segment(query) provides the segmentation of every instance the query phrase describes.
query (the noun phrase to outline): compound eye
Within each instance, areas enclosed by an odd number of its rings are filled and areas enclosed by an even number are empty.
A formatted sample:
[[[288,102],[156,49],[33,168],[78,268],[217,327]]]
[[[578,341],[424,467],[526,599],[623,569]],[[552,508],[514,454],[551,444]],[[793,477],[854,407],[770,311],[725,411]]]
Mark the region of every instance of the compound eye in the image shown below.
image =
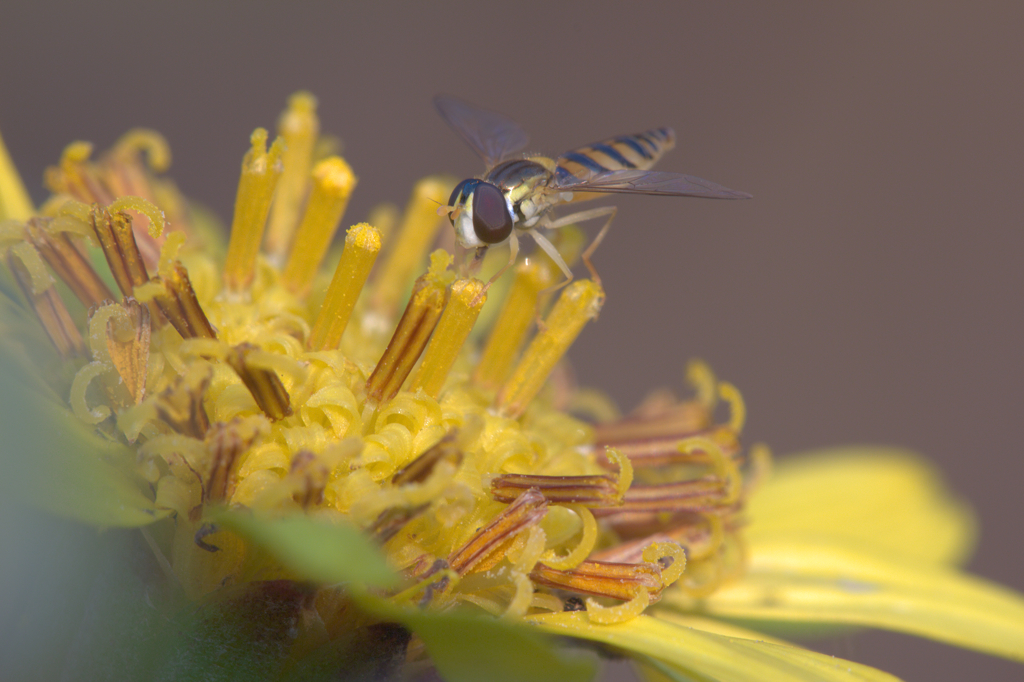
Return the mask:
[[[497,244],[506,240],[512,232],[513,222],[502,192],[495,186],[481,181],[473,193],[473,225],[475,234],[480,241],[486,244]]]

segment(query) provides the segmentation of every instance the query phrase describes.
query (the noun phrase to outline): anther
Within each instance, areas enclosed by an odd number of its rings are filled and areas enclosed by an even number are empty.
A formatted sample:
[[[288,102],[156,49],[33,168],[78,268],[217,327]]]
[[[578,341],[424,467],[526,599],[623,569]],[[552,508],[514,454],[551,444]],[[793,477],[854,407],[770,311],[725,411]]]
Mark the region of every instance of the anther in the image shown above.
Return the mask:
[[[415,270],[444,222],[437,214],[436,207],[444,202],[451,190],[453,183],[449,178],[427,177],[416,184],[405,210],[396,238],[387,255],[378,276],[375,278],[373,308],[388,317],[392,315]]]
[[[131,297],[118,306],[121,314],[114,314],[107,318],[106,326],[106,346],[110,359],[120,378],[135,404],[139,404],[145,395],[148,373],[151,329],[149,309]]]
[[[292,239],[299,222],[300,212],[307,193],[315,144],[318,138],[320,126],[317,114],[317,99],[309,92],[297,92],[289,98],[287,107],[278,120],[278,135],[284,140],[285,148],[282,155],[283,168],[271,211],[264,246],[269,258],[280,264],[292,243]]]
[[[581,331],[586,322],[597,316],[604,298],[603,290],[591,280],[576,281],[567,287],[545,321],[545,329],[537,334],[509,378],[502,387],[496,399],[496,405],[505,415],[514,418],[520,416],[543,385],[552,371]]]
[[[39,219],[30,219],[26,231],[27,237],[50,267],[86,307],[99,306],[104,300],[114,300],[114,295],[65,232],[51,232]]]
[[[225,283],[232,292],[238,293],[244,291],[250,284],[254,275],[257,255],[259,250],[270,205],[282,167],[280,159],[283,149],[283,142],[278,138],[267,151],[266,144],[268,135],[265,129],[259,128],[250,136],[251,147],[244,157],[237,193],[229,243],[224,268]]]
[[[79,331],[70,316],[61,298],[52,284],[52,279],[47,287],[39,287],[25,261],[30,257],[26,255],[29,250],[37,262],[40,258],[31,245],[23,243],[8,249],[7,262],[8,266],[29,304],[32,308],[47,334],[62,357],[84,356],[86,352],[85,344]],[[37,269],[42,269],[42,265],[39,261]]]
[[[252,356],[261,352],[257,346],[246,342],[231,349],[226,358],[229,365],[233,368],[252,395],[258,406],[271,420],[276,421],[292,414],[289,396],[280,379],[274,371],[256,366]]]
[[[539,522],[547,512],[547,503],[540,491],[530,490],[521,495],[489,524],[474,534],[470,540],[448,557],[448,565],[460,575],[467,573],[486,559],[492,559],[490,555],[514,538],[517,533]]]
[[[216,339],[217,335],[199,303],[185,267],[179,261],[175,261],[173,266],[165,277],[155,277],[151,284],[158,286],[151,296],[163,314],[184,339],[200,338]]]
[[[412,384],[412,390],[422,390],[428,395],[435,398],[439,395],[449,374],[467,339],[486,300],[486,296],[483,292],[483,283],[477,279],[458,279],[451,286],[449,300],[425,351],[420,366]]]
[[[97,239],[103,251],[115,281],[124,296],[134,296],[134,288],[150,281],[132,229],[131,220],[127,213],[94,207],[89,215]]]
[[[392,399],[399,391],[425,347],[441,316],[447,302],[449,274],[446,269],[451,257],[441,252],[442,256],[435,255],[430,270],[417,280],[408,304],[385,351],[366,383],[368,397],[377,403]]]
[[[312,172],[313,185],[302,220],[295,235],[283,277],[285,285],[295,294],[303,295],[307,292],[337,229],[357,180],[350,167],[342,158],[335,156],[319,162]]]
[[[308,348],[315,350],[327,350],[337,348],[348,324],[354,307],[381,248],[380,232],[370,224],[361,223],[350,228],[346,237],[344,249],[309,337]]]
[[[537,313],[540,293],[552,285],[555,272],[546,259],[533,258],[525,261],[515,268],[515,276],[501,312],[489,335],[487,343],[473,377],[475,382],[485,388],[493,390],[497,389],[509,374]]]

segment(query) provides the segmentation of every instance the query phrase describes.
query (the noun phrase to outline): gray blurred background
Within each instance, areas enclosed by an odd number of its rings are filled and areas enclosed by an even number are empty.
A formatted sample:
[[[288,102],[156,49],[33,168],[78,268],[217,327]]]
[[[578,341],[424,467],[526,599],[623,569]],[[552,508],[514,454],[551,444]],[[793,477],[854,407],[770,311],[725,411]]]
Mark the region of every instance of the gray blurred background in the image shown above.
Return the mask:
[[[1021,494],[1022,324],[1020,296],[1024,264],[1023,3],[897,3],[741,2],[719,3],[455,3],[411,9],[396,3],[346,6],[340,3],[180,3],[161,9],[103,3],[103,9],[68,3],[5,2],[0,50],[0,129],[38,200],[43,170],[70,140],[87,138],[103,149],[131,126],[149,126],[166,134],[175,155],[171,173],[184,191],[229,221],[240,160],[254,126],[273,127],[289,93],[304,88],[318,95],[323,130],[340,136],[360,182],[345,221],[356,222],[381,200],[403,202],[417,177],[440,171],[466,176],[479,172],[479,162],[435,115],[429,99],[437,92],[453,93],[512,116],[532,132],[532,149],[551,154],[617,134],[666,125],[675,126],[679,143],[658,168],[697,175],[756,195],[745,203],[625,196],[608,239],[594,257],[609,295],[599,321],[587,328],[571,354],[580,382],[604,389],[626,410],[657,385],[681,389],[685,359],[699,356],[742,389],[749,407],[748,439],[767,441],[777,454],[848,442],[899,444],[929,455],[978,511],[983,530],[972,571],[1024,591]],[[821,643],[821,649],[915,679],[1020,680],[1021,666],[905,636],[872,634]]]

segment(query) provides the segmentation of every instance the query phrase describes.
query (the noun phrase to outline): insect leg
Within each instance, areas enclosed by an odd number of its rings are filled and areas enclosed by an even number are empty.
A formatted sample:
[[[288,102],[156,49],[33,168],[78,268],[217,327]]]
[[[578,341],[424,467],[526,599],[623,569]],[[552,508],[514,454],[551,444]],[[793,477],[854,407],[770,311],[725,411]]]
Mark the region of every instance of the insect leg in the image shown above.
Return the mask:
[[[606,206],[577,212],[546,222],[542,226],[548,229],[555,229],[576,223],[607,216],[607,219],[595,238],[582,254],[581,258],[588,269],[594,282],[600,285],[601,281],[592,263],[590,258],[605,236],[617,211],[617,206]],[[534,235],[536,240],[538,235]]]
[[[573,279],[573,274],[563,258],[555,246],[543,235],[536,228],[532,228],[527,231],[539,246],[552,260],[560,269],[566,278],[559,283],[538,292],[537,301],[543,300],[545,296],[554,292],[568,285]],[[542,331],[546,328],[541,316],[542,305],[537,307],[536,322],[538,330]]]

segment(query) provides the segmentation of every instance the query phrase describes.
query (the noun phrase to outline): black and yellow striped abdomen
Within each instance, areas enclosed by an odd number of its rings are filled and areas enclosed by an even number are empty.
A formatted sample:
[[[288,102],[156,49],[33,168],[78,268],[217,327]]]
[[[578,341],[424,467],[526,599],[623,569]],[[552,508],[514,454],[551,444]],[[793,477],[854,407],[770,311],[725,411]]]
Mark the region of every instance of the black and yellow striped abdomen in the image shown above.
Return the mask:
[[[587,181],[597,175],[611,171],[640,169],[646,170],[652,167],[665,152],[673,148],[675,143],[675,132],[670,128],[658,128],[635,134],[619,136],[586,146],[567,152],[556,159],[555,177],[557,182],[568,184],[570,176]]]

